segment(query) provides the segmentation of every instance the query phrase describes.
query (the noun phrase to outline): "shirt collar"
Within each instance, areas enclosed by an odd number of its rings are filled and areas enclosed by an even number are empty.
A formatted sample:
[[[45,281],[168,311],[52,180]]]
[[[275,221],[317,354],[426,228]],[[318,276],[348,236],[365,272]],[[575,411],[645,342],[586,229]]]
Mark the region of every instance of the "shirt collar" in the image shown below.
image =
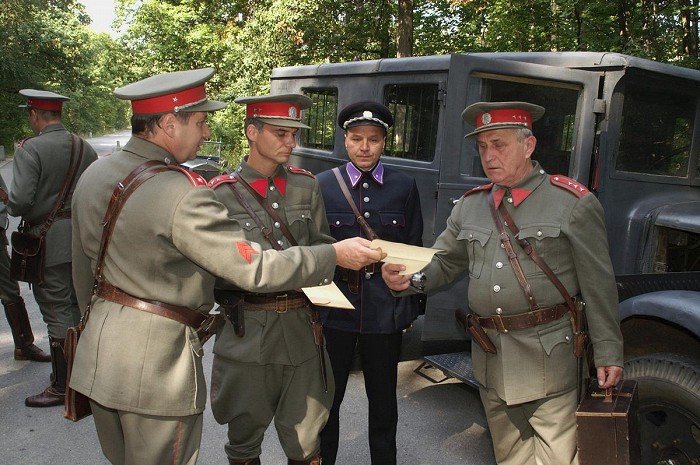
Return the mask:
[[[248,164],[246,157],[237,170],[243,180],[245,180],[262,198],[266,198],[273,184],[278,192],[283,196],[286,194],[287,172],[284,165],[278,165],[275,171],[271,177],[266,177],[257,171]]]
[[[523,203],[536,188],[543,182],[546,177],[546,172],[540,166],[538,162],[533,160],[531,163],[533,167],[529,174],[515,186],[510,188],[499,185],[494,185],[493,190],[493,195],[495,206],[499,207],[501,202],[506,195],[509,194],[508,199],[508,203],[512,203],[516,207]]]
[[[368,172],[364,172],[355,166],[351,161],[346,164],[346,171],[348,175],[352,187],[355,188],[363,177],[368,177],[374,179],[378,184],[383,185],[384,168],[382,163],[379,161],[372,170]]]

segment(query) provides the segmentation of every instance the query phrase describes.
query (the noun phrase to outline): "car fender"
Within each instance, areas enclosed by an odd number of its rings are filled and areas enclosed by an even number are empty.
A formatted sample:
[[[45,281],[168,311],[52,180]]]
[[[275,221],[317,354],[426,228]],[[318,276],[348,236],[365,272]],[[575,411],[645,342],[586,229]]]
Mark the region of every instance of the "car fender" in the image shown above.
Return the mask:
[[[620,320],[623,321],[628,318],[636,316],[654,317],[671,322],[692,332],[696,337],[700,337],[700,292],[696,291],[676,290],[670,290],[646,293],[632,297],[620,303],[619,308]]]

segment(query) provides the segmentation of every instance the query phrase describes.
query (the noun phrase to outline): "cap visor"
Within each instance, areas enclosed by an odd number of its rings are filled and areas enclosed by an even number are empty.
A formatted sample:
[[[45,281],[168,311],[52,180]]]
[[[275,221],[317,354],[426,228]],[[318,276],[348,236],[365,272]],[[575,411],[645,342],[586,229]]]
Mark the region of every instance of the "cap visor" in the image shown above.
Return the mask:
[[[295,120],[282,118],[266,118],[257,116],[256,118],[265,123],[271,125],[276,126],[293,128],[310,129],[310,127],[305,124]]]
[[[492,124],[487,126],[483,126],[468,134],[463,137],[468,138],[482,132],[493,130],[510,128],[517,129],[526,128],[524,129],[529,129],[528,127],[522,124],[500,123],[502,124]]]
[[[227,103],[225,102],[213,100],[207,100],[203,102],[189,107],[179,110],[179,112],[212,112],[223,109],[227,106]]]

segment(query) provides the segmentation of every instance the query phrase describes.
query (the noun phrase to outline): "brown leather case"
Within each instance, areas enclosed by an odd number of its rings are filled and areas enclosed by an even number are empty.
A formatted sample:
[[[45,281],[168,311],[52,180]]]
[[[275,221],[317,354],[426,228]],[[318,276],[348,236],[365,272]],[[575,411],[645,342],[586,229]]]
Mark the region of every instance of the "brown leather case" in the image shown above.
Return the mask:
[[[606,390],[597,390],[597,380],[593,379],[585,396],[580,403],[576,412],[578,457],[580,465],[637,465],[641,463],[641,454],[639,430],[637,415],[638,409],[638,401],[637,382],[633,380],[624,380],[606,398]]]
[[[41,284],[44,279],[44,269],[46,250],[44,236],[16,231],[11,234],[11,243],[12,247],[10,265],[10,277],[15,280],[37,284]]]

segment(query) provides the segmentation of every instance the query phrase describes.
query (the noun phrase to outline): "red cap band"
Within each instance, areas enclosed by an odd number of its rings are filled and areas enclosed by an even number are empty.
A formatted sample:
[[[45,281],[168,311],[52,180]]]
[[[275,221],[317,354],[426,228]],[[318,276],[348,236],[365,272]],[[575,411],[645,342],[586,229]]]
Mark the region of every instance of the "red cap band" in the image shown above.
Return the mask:
[[[532,128],[532,116],[530,112],[519,109],[495,109],[478,115],[476,119],[476,128],[497,124],[515,124],[522,125],[529,128]]]
[[[134,100],[131,102],[133,114],[148,114],[167,113],[196,104],[207,99],[204,84],[188,89],[177,92],[139,100]]]
[[[58,100],[49,100],[33,98],[28,98],[27,103],[28,107],[49,111],[61,111],[62,107],[62,101]]]
[[[259,102],[255,103],[248,103],[246,109],[246,117],[281,118],[293,119],[299,121],[301,120],[301,114],[299,105],[287,103],[288,102]]]

